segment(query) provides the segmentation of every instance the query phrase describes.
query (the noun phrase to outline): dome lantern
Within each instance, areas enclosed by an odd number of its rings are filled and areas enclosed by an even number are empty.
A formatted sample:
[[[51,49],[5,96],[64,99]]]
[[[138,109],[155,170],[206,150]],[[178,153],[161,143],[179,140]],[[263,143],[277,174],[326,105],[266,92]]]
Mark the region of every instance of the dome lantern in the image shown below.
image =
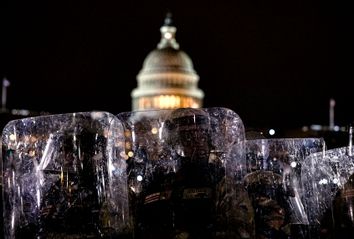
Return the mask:
[[[170,13],[168,14],[167,14],[165,19],[164,24],[160,29],[161,35],[161,39],[158,45],[157,46],[158,49],[161,49],[170,47],[177,50],[179,49],[179,45],[176,40],[175,37],[176,32],[177,28],[172,25],[172,17]]]

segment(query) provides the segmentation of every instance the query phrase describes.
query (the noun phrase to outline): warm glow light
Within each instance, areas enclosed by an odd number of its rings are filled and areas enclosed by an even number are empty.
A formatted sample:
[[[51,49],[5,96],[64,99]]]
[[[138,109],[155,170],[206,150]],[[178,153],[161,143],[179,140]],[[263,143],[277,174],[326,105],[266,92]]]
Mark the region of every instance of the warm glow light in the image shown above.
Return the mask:
[[[200,103],[198,101],[191,97],[186,97],[178,95],[157,95],[159,96],[147,97],[141,97],[138,101],[138,105],[140,109],[167,109],[186,108],[197,108],[201,107]]]
[[[199,108],[201,106],[197,103],[193,103],[191,106],[191,108]]]
[[[155,127],[154,126],[151,130],[152,134],[157,134],[158,133],[158,129]]]
[[[172,34],[170,32],[166,32],[165,34],[164,32],[164,38],[169,39],[173,38],[172,37]]]
[[[16,139],[16,135],[15,134],[11,134],[9,137],[9,138],[11,141],[15,141]]]
[[[134,155],[135,154],[131,151],[128,152],[128,157],[133,157]]]

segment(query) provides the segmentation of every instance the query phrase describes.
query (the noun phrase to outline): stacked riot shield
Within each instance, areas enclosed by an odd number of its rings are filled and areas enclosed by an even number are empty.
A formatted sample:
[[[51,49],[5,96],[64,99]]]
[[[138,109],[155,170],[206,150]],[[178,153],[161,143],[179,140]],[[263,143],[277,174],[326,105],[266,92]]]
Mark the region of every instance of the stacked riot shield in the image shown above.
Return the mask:
[[[307,193],[304,190],[303,181],[301,173],[302,166],[306,157],[312,153],[323,151],[325,146],[323,139],[315,138],[281,138],[277,139],[261,139],[249,140],[246,142],[247,174],[244,178],[244,181],[255,211],[256,238],[282,239],[283,238],[311,238],[310,224],[305,206],[303,200]]]
[[[306,197],[304,197],[304,203],[307,207],[310,222],[316,234],[317,238],[352,238],[354,231],[354,166],[353,149],[350,147],[341,147],[309,155],[305,161],[302,170],[302,175],[306,192]]]
[[[115,116],[104,112],[89,112],[35,117],[12,121],[7,124],[2,134],[3,154],[4,234],[4,238],[124,238],[129,236],[129,224],[130,224],[125,160],[120,156],[120,152],[124,150],[122,126]]]
[[[244,126],[238,115],[230,110],[222,108],[210,108],[208,109],[183,109],[159,111],[149,111],[121,113],[117,116],[124,124],[126,136],[126,151],[128,166],[128,183],[136,238],[148,239],[153,238],[161,238],[165,239],[174,238],[251,238],[254,230],[252,207],[245,190],[241,185],[242,172],[245,164],[243,156],[244,138]]]

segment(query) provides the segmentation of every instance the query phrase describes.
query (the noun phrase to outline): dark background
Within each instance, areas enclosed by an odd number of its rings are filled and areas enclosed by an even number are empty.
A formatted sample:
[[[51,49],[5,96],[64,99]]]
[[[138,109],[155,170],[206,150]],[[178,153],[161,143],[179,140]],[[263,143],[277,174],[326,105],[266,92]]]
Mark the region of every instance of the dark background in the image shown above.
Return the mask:
[[[354,120],[354,94],[353,9],[338,1],[320,1],[298,0],[294,1],[248,0],[223,2],[219,1],[182,1],[51,1],[45,2],[29,1],[25,2],[7,1],[1,3],[1,27],[0,78],[6,77],[12,84],[8,89],[8,108],[18,108],[55,113],[64,113],[95,110],[104,110],[115,114],[131,110],[131,90],[137,86],[136,77],[147,54],[155,48],[160,38],[159,29],[168,10],[172,12],[177,32],[176,38],[182,48],[191,58],[200,77],[199,87],[205,91],[204,107],[218,106],[230,108],[240,115],[247,127],[277,127],[290,128],[304,125],[329,123],[329,101],[332,96],[336,100],[335,113],[335,124],[345,125]]]

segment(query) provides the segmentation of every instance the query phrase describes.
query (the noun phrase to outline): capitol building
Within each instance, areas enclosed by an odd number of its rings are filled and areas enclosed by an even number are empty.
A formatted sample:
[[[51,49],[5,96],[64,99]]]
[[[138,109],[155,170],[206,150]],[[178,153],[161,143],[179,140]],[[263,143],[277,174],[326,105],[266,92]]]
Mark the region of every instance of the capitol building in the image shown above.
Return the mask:
[[[199,75],[195,72],[191,58],[185,52],[180,49],[175,37],[177,28],[172,23],[171,15],[167,14],[164,24],[160,29],[161,33],[161,39],[156,49],[150,52],[144,61],[142,69],[137,76],[137,80],[138,86],[131,92],[132,102],[132,110],[162,109],[189,108],[199,108],[203,106],[204,92],[198,88]]]

